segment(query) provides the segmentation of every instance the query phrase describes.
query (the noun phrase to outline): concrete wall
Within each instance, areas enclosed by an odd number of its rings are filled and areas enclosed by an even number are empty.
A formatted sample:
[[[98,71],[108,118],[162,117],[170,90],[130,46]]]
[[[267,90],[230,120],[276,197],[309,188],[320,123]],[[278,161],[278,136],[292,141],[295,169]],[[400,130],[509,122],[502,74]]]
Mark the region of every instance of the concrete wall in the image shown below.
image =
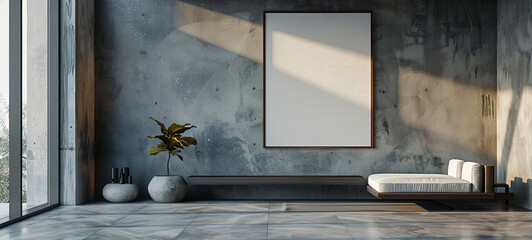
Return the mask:
[[[165,156],[148,156],[146,150],[156,142],[145,137],[157,133],[159,127],[147,118],[152,116],[166,123],[193,123],[199,127],[189,133],[198,139],[198,145],[183,151],[184,163],[174,158],[171,163],[171,174],[179,175],[363,175],[380,172],[445,172],[448,160],[456,158],[496,165],[496,29],[497,1],[409,1],[405,0],[343,1],[171,1],[116,0],[95,2],[96,90],[96,146],[96,195],[110,179],[110,168],[129,166],[135,182],[139,185],[142,197],[147,197],[146,187],[153,175],[165,174]],[[262,149],[262,14],[264,10],[373,10],[375,149]],[[317,187],[298,191],[258,188],[253,190],[238,188],[218,188],[211,196],[225,198],[295,197],[299,198],[316,197],[336,198],[361,197],[362,190],[328,187]]]
[[[66,205],[82,204],[94,197],[95,170],[94,147],[94,100],[94,6],[92,0],[60,0],[61,14],[60,22],[61,26],[60,85],[61,112],[60,139],[60,178],[61,204]]]
[[[499,182],[505,182],[511,186],[511,191],[515,193],[516,198],[514,203],[520,206],[532,209],[532,141],[531,137],[532,129],[532,8],[532,1],[517,0],[513,1],[498,1],[497,45],[497,69],[498,101],[497,128],[498,132],[497,157]]]

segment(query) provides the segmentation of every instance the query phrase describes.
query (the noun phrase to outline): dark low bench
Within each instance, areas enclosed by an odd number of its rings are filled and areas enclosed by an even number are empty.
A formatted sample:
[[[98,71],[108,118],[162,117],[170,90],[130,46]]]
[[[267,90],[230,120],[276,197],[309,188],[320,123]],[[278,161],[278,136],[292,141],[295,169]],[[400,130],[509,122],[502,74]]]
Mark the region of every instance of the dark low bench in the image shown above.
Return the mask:
[[[308,191],[317,187],[327,186],[328,187],[339,187],[346,191],[352,187],[365,185],[366,180],[361,176],[320,176],[298,175],[248,176],[219,176],[196,176],[188,176],[186,180],[189,187],[189,191],[188,198],[195,200],[215,199],[220,197],[229,196],[236,194],[236,199],[249,199],[250,196],[260,195],[261,197],[253,197],[250,199],[262,199],[266,198],[283,199],[293,199],[289,196],[299,196],[299,200],[302,195],[305,200],[308,196]],[[242,198],[235,189],[260,189],[264,188],[273,193],[264,195],[262,190],[255,192],[252,190],[250,194]],[[299,189],[299,185],[304,192],[297,191],[294,187]],[[280,196],[274,193],[282,193]],[[346,196],[350,194],[344,192]],[[228,189],[232,189],[231,191],[227,192]],[[318,191],[322,194],[323,190]]]
[[[188,185],[361,185],[365,184],[365,179],[361,176],[189,176],[186,180]]]

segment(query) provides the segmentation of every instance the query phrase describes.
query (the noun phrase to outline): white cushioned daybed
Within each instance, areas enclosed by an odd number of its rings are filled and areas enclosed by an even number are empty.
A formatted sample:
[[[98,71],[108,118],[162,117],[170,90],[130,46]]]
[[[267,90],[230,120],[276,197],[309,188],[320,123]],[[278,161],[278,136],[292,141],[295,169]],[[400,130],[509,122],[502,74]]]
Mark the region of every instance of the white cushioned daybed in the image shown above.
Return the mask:
[[[448,170],[447,174],[421,174],[387,173],[373,174],[368,177],[368,192],[381,199],[407,199],[411,200],[426,199],[494,199],[505,200],[505,207],[509,207],[509,200],[513,200],[513,194],[508,192],[508,185],[504,184],[494,184],[494,167],[473,162],[465,162],[462,160],[454,159],[449,161]],[[505,187],[505,193],[494,193],[494,187]]]

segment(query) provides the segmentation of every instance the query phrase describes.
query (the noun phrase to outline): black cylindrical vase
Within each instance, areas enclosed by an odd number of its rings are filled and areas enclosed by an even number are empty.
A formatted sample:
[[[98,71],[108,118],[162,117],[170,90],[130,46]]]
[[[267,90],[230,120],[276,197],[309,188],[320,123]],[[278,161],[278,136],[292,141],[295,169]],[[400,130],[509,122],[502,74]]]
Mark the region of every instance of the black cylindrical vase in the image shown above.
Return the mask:
[[[129,175],[129,169],[128,167],[124,167],[123,169],[122,167],[122,178],[123,182],[121,180],[121,184],[122,183],[128,183]]]
[[[118,168],[112,168],[112,178],[111,183],[118,183],[119,181],[119,179]]]

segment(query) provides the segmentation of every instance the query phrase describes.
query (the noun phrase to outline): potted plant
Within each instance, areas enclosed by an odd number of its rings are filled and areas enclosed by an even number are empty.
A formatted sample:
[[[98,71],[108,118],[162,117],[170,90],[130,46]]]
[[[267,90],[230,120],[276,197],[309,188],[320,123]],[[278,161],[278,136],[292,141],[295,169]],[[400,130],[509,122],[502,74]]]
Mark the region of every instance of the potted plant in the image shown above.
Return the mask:
[[[171,156],[176,156],[183,162],[183,157],[179,154],[185,147],[198,144],[195,138],[181,135],[186,131],[197,127],[187,123],[183,125],[172,123],[167,129],[165,125],[152,117],[149,117],[160,126],[161,135],[157,135],[153,137],[148,136],[148,139],[160,139],[156,147],[150,147],[147,152],[151,155],[156,155],[162,152],[168,152],[168,157],[166,165],[166,175],[157,175],[153,177],[148,186],[148,191],[152,199],[157,202],[176,202],[180,201],[185,197],[187,190],[187,186],[182,176],[178,176],[170,175],[169,167]]]

